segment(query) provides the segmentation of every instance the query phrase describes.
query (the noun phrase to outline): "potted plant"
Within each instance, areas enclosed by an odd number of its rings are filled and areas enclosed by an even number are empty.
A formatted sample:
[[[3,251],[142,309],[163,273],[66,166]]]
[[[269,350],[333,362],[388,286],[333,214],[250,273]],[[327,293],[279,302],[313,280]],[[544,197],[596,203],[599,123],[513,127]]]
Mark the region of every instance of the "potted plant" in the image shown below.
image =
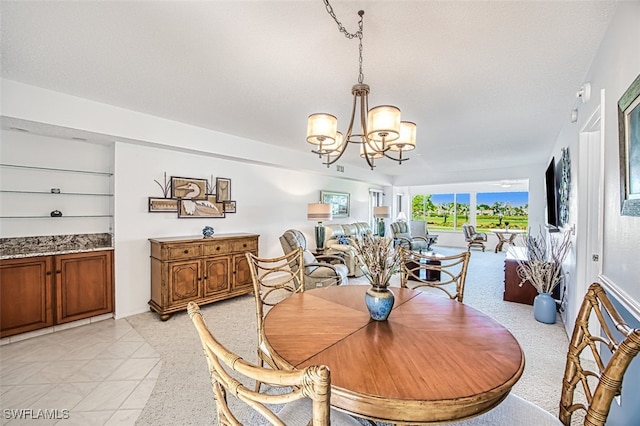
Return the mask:
[[[570,232],[565,232],[556,236],[550,233],[547,239],[547,233],[541,229],[538,236],[523,236],[526,253],[525,259],[518,259],[517,272],[522,281],[518,285],[522,286],[527,280],[537,290],[538,294],[534,299],[534,318],[540,322],[554,324],[556,319],[556,302],[552,295],[553,291],[563,278],[562,265],[571,248]]]
[[[392,276],[400,271],[402,257],[400,247],[394,247],[392,237],[377,237],[370,234],[366,234],[358,239],[351,239],[350,243],[354,248],[361,269],[371,285],[371,288],[367,290],[365,297],[366,304],[373,320],[386,320],[394,304],[394,295],[388,288]]]

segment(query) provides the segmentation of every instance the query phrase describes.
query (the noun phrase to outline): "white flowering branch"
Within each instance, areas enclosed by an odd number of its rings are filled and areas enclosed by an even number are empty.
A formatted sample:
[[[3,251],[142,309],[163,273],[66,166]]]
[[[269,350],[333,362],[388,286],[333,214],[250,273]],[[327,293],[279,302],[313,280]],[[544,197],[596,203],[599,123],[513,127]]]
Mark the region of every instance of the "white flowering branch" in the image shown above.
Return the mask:
[[[518,284],[522,287],[525,281],[529,281],[536,289],[540,293],[551,293],[560,282],[562,278],[562,265],[568,254],[572,244],[570,238],[570,232],[565,232],[561,238],[555,238],[552,234],[547,241],[545,232],[541,229],[538,237],[528,236],[523,236],[526,253],[526,259],[517,259],[518,265],[517,272],[522,281]]]
[[[354,247],[362,272],[373,286],[382,287],[388,286],[392,275],[400,271],[401,259],[400,248],[393,248],[393,239],[388,237],[376,237],[370,234],[365,234],[359,239],[350,238],[350,244]]]

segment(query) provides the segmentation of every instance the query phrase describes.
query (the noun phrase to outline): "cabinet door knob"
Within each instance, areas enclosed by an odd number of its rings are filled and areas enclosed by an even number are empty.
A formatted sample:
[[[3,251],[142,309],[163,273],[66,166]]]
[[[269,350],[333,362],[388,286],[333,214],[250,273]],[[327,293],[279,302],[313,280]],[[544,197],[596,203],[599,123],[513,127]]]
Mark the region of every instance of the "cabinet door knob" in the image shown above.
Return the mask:
[[[246,248],[247,246],[246,242],[244,245],[243,243],[243,247]]]
[[[52,274],[51,271],[47,271],[46,274],[47,275],[51,275]]]
[[[58,274],[62,273],[61,272],[61,270],[56,270],[55,272]]]
[[[216,249],[218,252],[220,250],[220,246],[217,246]]]
[[[189,252],[188,248],[187,250],[186,248],[184,251],[184,254],[188,254]]]

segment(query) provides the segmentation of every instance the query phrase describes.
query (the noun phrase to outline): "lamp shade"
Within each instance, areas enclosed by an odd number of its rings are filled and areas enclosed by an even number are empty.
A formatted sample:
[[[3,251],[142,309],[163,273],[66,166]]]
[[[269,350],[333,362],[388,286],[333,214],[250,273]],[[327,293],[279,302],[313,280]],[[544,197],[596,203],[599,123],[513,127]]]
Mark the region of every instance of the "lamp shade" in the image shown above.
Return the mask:
[[[374,217],[379,218],[389,218],[390,216],[390,207],[388,206],[377,206],[379,207],[374,207],[373,212]]]
[[[382,143],[372,141],[368,142],[363,142],[360,146],[360,157],[365,158],[363,157],[367,156],[371,159],[379,159],[383,157],[383,152]]]
[[[320,222],[326,220],[331,220],[332,216],[331,205],[322,203],[309,203],[307,210],[307,219],[309,220],[316,221]]]
[[[343,136],[341,132],[336,132],[335,140],[326,139],[322,144],[318,145],[317,153],[324,155],[335,155],[341,152],[343,148],[342,143],[343,145]]]
[[[388,146],[391,150],[396,151],[409,151],[414,149],[416,144],[416,131],[417,127],[415,123],[407,121],[402,121],[400,124],[400,137],[394,141],[389,142]]]
[[[307,136],[307,141],[312,144],[317,145],[325,144],[325,143],[329,144],[335,141],[337,129],[337,118],[330,114],[318,113],[310,115],[308,119]]]
[[[407,218],[404,212],[399,212],[396,219],[398,221],[407,221]]]
[[[367,137],[371,140],[379,142],[384,141],[388,142],[397,139],[400,135],[400,109],[394,106],[384,105],[373,107],[368,113],[367,130]]]

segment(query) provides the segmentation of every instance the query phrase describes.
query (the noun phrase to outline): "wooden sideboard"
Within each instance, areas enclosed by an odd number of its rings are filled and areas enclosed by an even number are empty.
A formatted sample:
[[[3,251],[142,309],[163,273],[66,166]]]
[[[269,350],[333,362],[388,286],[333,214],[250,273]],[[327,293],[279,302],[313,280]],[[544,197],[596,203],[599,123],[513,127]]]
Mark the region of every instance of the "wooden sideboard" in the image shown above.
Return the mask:
[[[253,287],[250,269],[245,256],[246,251],[258,255],[258,234],[218,234],[211,238],[193,237],[179,237],[150,239],[151,285],[151,299],[149,303],[151,309],[160,315],[161,320],[166,321],[172,313],[186,309],[187,304],[192,301],[202,305],[253,292]]]

